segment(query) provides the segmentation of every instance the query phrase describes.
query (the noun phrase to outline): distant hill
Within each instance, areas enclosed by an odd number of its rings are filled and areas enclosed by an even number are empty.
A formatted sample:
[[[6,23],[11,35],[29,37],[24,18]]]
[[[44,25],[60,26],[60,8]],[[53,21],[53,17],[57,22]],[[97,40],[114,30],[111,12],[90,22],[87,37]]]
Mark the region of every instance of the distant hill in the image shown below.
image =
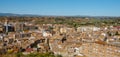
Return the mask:
[[[0,13],[0,16],[39,16],[41,15],[37,15],[27,14],[19,14],[7,13]]]
[[[22,17],[20,16],[25,17],[25,16],[32,17],[42,17],[40,16],[44,17],[47,16],[47,17],[51,16],[55,17],[59,17],[60,16],[50,15],[40,15],[28,14],[20,14],[8,13],[0,13],[0,16],[15,16]],[[73,17],[84,18],[82,19],[87,18],[100,19],[109,19],[120,18],[120,15],[119,17],[117,16],[86,16],[82,15],[78,15],[76,16],[65,16],[68,17]]]
[[[0,13],[0,16],[18,16],[20,14],[16,14],[8,13]]]

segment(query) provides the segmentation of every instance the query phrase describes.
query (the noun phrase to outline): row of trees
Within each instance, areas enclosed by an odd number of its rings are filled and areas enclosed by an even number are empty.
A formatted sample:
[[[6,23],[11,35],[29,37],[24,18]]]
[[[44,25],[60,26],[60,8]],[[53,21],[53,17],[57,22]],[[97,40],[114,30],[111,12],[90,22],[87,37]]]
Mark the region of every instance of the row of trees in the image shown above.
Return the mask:
[[[8,20],[14,22],[18,21],[19,22],[32,22],[32,21],[36,24],[65,24],[76,27],[81,26],[83,26],[86,25],[84,26],[89,25],[101,26],[105,25],[103,26],[112,25],[116,26],[120,25],[120,18],[114,18],[106,19],[102,19],[88,18],[87,19],[82,17],[50,17],[44,16],[46,17],[0,17],[0,20],[1,22],[7,19]]]
[[[17,52],[16,57],[63,57],[60,55],[54,55],[53,53],[47,52],[49,53],[32,53],[25,55],[23,55],[22,53],[18,53]]]

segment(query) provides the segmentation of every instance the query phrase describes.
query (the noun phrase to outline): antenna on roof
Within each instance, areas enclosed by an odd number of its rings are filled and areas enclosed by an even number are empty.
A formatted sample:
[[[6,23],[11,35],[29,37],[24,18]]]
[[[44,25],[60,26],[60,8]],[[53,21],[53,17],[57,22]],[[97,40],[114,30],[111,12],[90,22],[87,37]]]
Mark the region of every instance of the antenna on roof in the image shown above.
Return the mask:
[[[5,32],[8,33],[8,21],[9,20],[5,19],[5,25],[4,23],[5,28]]]

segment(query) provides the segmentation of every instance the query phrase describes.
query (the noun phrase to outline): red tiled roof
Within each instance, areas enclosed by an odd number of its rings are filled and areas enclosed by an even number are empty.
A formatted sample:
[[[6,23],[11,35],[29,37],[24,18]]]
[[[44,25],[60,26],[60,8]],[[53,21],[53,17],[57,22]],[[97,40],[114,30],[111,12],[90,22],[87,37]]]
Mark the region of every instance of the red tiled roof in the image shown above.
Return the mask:
[[[27,47],[26,52],[29,52],[33,51],[33,48],[28,48]]]
[[[114,28],[120,29],[120,26],[114,26]]]

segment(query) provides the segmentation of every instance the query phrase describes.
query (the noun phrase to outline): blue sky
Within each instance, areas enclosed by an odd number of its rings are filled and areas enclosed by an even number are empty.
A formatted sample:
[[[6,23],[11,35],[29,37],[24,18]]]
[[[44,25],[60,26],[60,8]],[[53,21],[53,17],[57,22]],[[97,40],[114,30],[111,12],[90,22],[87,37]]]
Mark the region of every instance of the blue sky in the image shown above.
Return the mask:
[[[69,16],[82,15],[97,16],[120,16],[120,0],[0,0],[0,12],[3,13],[10,13],[25,14],[32,14],[47,15],[65,15]]]

